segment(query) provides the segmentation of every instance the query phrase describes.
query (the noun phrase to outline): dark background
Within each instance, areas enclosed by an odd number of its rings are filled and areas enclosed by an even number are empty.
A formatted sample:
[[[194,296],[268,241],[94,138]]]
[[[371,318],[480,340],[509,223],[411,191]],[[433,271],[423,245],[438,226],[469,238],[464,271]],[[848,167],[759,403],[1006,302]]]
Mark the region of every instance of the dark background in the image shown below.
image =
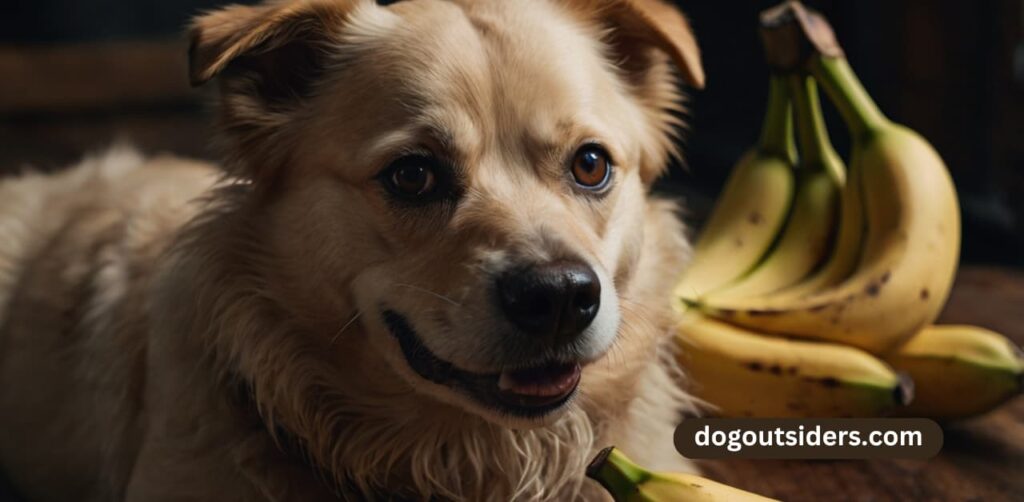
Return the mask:
[[[825,13],[832,21],[853,66],[887,115],[927,136],[948,162],[960,192],[964,216],[963,261],[973,263],[994,263],[1024,266],[1024,3],[1020,0],[846,0],[807,2]],[[0,171],[9,171],[29,163],[42,168],[57,168],[117,139],[131,140],[151,152],[167,150],[182,154],[215,157],[207,147],[208,129],[202,92],[187,88],[182,31],[193,14],[226,2],[211,0],[166,0],[154,3],[125,0],[18,0],[6,2],[0,23]],[[698,225],[737,157],[756,140],[767,89],[767,73],[755,27],[758,12],[775,1],[678,0],[689,15],[702,47],[708,79],[707,90],[692,93],[692,131],[686,140],[687,166],[676,169],[660,188],[685,195]],[[846,152],[845,130],[829,108],[829,120],[834,141],[842,153]]]

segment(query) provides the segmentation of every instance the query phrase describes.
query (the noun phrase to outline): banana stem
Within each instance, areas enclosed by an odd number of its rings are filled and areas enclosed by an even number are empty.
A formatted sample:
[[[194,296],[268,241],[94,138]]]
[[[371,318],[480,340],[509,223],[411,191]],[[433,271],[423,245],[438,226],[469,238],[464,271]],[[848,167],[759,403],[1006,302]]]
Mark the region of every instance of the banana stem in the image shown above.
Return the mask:
[[[788,78],[793,104],[798,144],[800,151],[800,165],[810,170],[828,172],[834,180],[841,181],[845,179],[845,172],[831,143],[823,116],[816,82],[813,78],[802,73],[795,73]]]
[[[850,130],[854,140],[858,141],[889,124],[888,120],[870,97],[844,57],[830,57],[816,54],[809,63],[811,73],[816,78],[836,106]]]
[[[638,485],[651,478],[651,473],[641,468],[628,459],[617,449],[610,447],[601,451],[588,467],[586,472],[587,476],[599,482],[613,497],[617,501],[625,500],[631,494],[635,492]]]
[[[766,113],[758,145],[759,150],[764,153],[781,157],[790,162],[795,162],[796,155],[794,139],[792,114],[790,104],[790,97],[784,77],[779,75],[772,75],[770,80],[769,97]]]

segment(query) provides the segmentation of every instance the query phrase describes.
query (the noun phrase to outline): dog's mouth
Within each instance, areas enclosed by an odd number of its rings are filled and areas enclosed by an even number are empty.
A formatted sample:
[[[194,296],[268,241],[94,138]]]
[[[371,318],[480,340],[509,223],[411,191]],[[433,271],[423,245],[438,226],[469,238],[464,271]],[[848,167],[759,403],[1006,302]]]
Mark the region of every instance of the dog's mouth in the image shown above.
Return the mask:
[[[509,414],[528,418],[543,416],[567,404],[574,395],[580,382],[582,366],[579,361],[553,361],[524,368],[509,369],[493,373],[476,373],[463,370],[435,355],[424,345],[406,319],[395,311],[387,310],[382,313],[385,324],[398,341],[405,359],[414,372],[424,379],[462,392],[482,404]]]

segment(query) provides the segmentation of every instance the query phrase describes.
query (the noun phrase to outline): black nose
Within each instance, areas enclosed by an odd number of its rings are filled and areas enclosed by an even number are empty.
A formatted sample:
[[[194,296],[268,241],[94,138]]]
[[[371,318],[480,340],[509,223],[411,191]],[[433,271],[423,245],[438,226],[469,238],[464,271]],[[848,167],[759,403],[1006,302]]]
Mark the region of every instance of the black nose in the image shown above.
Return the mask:
[[[510,270],[499,277],[497,286],[501,307],[510,321],[528,334],[546,338],[553,342],[563,342],[575,337],[591,324],[599,309],[601,289],[600,281],[591,267],[577,260],[560,260],[543,264]]]

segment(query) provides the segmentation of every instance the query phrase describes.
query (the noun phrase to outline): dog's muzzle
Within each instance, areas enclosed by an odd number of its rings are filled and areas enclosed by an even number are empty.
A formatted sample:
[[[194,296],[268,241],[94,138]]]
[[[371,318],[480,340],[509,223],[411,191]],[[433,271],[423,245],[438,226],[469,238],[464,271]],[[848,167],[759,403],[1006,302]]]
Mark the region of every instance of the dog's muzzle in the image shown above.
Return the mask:
[[[419,376],[436,384],[443,385],[468,396],[479,403],[511,415],[527,418],[534,418],[543,416],[567,404],[575,394],[581,378],[581,363],[577,361],[551,361],[519,368],[511,368],[492,373],[475,373],[463,370],[433,354],[422,342],[405,317],[392,310],[386,310],[382,313],[385,324],[398,341],[402,352],[411,369]]]

